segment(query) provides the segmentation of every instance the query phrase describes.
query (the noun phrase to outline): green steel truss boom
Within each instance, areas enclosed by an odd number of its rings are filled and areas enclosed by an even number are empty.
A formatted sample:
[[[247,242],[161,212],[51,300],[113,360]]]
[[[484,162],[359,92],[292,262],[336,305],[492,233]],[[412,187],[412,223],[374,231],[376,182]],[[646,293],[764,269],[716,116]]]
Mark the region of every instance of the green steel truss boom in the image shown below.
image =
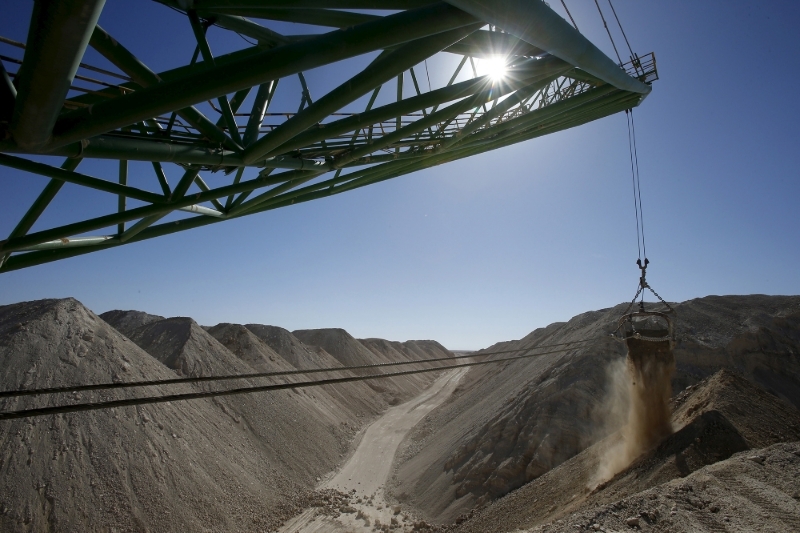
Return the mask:
[[[7,238],[0,242],[0,272],[6,272],[337,194],[586,123],[640,105],[657,76],[654,54],[634,55],[625,65],[617,65],[539,0],[454,0],[446,2],[416,0],[157,0],[160,8],[180,11],[194,37],[195,54],[184,66],[157,73],[97,24],[105,0],[36,1],[25,44],[0,37],[0,165],[44,176],[51,179]],[[112,195],[109,213],[37,231],[30,231],[66,182]],[[320,89],[303,74],[314,69],[332,69],[365,54],[374,59],[359,63],[360,72]],[[208,38],[211,25],[215,31],[240,34],[243,49],[216,56]],[[119,171],[116,176],[95,177],[76,171],[84,159],[117,159]],[[150,187],[140,188],[128,184],[129,162],[151,162]],[[301,84],[299,109],[277,110],[281,88],[297,81]],[[479,73],[475,63],[499,55],[508,66],[502,77]],[[324,34],[291,34],[274,30],[287,22],[324,27]],[[82,62],[89,46],[116,67],[115,72]],[[448,82],[431,85],[428,65],[453,71]],[[41,162],[41,155],[66,157],[60,168]],[[172,186],[166,176],[177,168],[181,178]]]

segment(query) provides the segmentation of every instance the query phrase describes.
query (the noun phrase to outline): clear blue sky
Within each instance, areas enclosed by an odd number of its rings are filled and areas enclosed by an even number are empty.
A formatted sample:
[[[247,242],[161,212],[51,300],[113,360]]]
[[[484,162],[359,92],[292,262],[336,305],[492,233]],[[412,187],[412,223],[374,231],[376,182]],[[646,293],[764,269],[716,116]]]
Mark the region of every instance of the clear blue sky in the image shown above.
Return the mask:
[[[481,348],[497,341],[519,338],[537,327],[631,299],[636,288],[638,269],[625,117],[623,113],[574,129],[329,198],[141,243],[0,275],[0,304],[43,298],[74,296],[98,313],[112,309],[137,309],[168,316],[192,316],[202,324],[255,322],[297,328],[342,327],[357,337],[375,336],[396,340],[433,338],[454,349]],[[798,84],[800,3],[792,0],[761,3],[712,1],[640,2],[616,0],[614,4],[636,52],[655,51],[661,78],[636,114],[650,283],[667,300],[679,301],[711,294],[800,294],[800,209],[800,105],[792,93]],[[157,71],[178,64],[191,52],[191,33],[184,20],[153,3],[109,0],[99,23]],[[0,167],[0,233],[7,235],[46,180]],[[566,0],[582,32],[609,54],[613,52],[591,1]],[[25,40],[30,1],[5,6],[0,35]],[[68,216],[78,198],[67,185],[36,229]],[[86,162],[81,171],[102,175],[115,165]],[[218,53],[242,44],[217,42]],[[151,23],[145,18],[156,11],[165,16]],[[103,204],[97,214],[114,208]],[[560,13],[560,2],[549,2]]]

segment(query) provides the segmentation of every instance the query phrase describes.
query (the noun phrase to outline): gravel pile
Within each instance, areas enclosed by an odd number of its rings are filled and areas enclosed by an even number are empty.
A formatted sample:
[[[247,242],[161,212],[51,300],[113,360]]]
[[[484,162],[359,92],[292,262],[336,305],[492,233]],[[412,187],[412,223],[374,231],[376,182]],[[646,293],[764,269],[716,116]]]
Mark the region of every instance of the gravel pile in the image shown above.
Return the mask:
[[[603,448],[613,444],[614,436],[605,439],[532,482],[465,519],[455,530],[461,533],[489,533],[515,530],[550,531],[619,531],[623,530],[684,531],[716,531],[697,522],[748,523],[740,512],[769,514],[772,504],[768,500],[780,499],[800,520],[800,508],[793,499],[800,479],[800,459],[793,454],[800,446],[800,411],[730,371],[723,370],[679,394],[675,399],[679,404],[673,415],[675,433],[610,480],[593,486],[593,477],[604,457]],[[771,453],[763,450],[787,450],[792,453],[775,458],[775,467],[784,469],[777,478],[765,473],[755,480],[749,478],[762,470],[752,468],[745,460],[763,467]],[[753,494],[699,494],[705,489],[726,484]],[[773,522],[773,531],[792,531],[795,523],[781,515]],[[712,479],[717,480],[710,484],[683,483],[684,479]],[[750,504],[741,507],[735,502],[739,498],[752,498]],[[726,514],[713,517],[723,508]],[[676,516],[688,510],[689,516]]]
[[[411,506],[415,512],[430,522],[449,524],[475,507],[480,508],[537,479],[613,433],[615,427],[602,407],[610,392],[609,369],[626,355],[625,345],[608,338],[628,304],[582,314],[566,322],[538,329],[521,340],[498,343],[483,352],[527,348],[591,339],[571,350],[499,365],[472,368],[450,400],[427,417],[409,436],[399,451],[396,476],[390,487],[391,496]],[[677,370],[672,381],[673,396],[724,368],[730,369],[788,404],[800,407],[800,302],[799,296],[751,296],[711,296],[676,304],[674,317],[678,340],[674,352]],[[766,446],[766,441],[742,434],[748,447]],[[783,439],[788,439],[791,432],[783,431]]]
[[[346,384],[331,395],[332,386],[317,390],[301,389],[55,415],[0,422],[0,531],[153,531],[271,531],[308,506],[323,505],[325,495],[311,489],[343,460],[360,428],[388,405],[383,397],[365,384]],[[136,311],[113,311],[98,317],[75,299],[31,301],[0,307],[0,388],[4,390],[243,373],[296,368],[246,327],[229,324],[204,329],[187,317],[165,318]],[[66,403],[100,401],[163,393],[185,393],[220,386],[211,384],[184,384],[168,388],[68,393],[47,397],[8,398],[0,400],[0,410],[6,411]],[[322,354],[297,340],[294,348]],[[412,395],[418,390],[403,391],[397,383],[397,394]],[[245,379],[239,386],[258,382]]]

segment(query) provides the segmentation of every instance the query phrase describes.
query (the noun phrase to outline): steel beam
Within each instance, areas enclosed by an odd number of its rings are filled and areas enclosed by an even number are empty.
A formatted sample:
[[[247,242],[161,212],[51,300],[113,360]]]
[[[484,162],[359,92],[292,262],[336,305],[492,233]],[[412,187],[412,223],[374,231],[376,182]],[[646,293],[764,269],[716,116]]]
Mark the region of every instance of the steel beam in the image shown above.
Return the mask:
[[[163,196],[130,186],[126,186],[78,173],[12,156],[5,154],[0,154],[0,164],[12,168],[38,174],[65,182],[72,183],[117,195],[121,195],[150,203],[164,203],[168,200]]]
[[[190,0],[184,4],[199,10],[208,9],[220,10],[231,8],[263,7],[280,9],[295,8],[346,9],[393,10],[404,10],[420,8],[436,2],[438,0]]]
[[[340,155],[334,161],[334,166],[341,167],[355,159],[365,156],[373,152],[390,146],[402,139],[442,122],[479,105],[486,100],[487,95],[491,93],[491,85],[483,91],[437,111],[383,136],[371,143]]]
[[[250,200],[239,205],[230,211],[230,215],[233,216],[244,214],[254,209],[265,202],[280,194],[288,191],[311,180],[324,173],[326,171],[309,171],[306,175],[298,177],[283,184],[273,188]]]
[[[487,125],[493,120],[520,103],[545,86],[558,76],[559,72],[548,77],[544,78],[539,82],[519,90],[515,94],[510,96],[492,107],[492,109],[475,119],[469,122],[466,126],[444,141],[434,149],[435,152],[444,151],[468,137],[471,133]]]
[[[96,237],[82,237],[64,238],[33,245],[19,251],[34,251],[82,247],[91,246],[107,242],[114,238],[111,236],[98,236]]]
[[[84,233],[115,225],[119,223],[136,220],[156,215],[165,215],[175,210],[233,194],[247,192],[279,183],[289,182],[312,173],[319,175],[318,171],[297,170],[287,172],[275,177],[263,176],[233,185],[220,187],[207,193],[197,193],[187,197],[182,196],[168,204],[151,205],[130,209],[122,213],[115,213],[98,217],[91,219],[33,233],[18,238],[0,241],[0,253],[19,251],[33,245],[61,238]],[[191,185],[190,178],[186,181]]]
[[[120,242],[121,243],[125,243],[145,229],[149,227],[153,224],[167,215],[169,213],[162,213],[164,214],[153,215],[143,218],[137,222],[118,237]]]
[[[275,153],[285,142],[336,111],[433,54],[454,43],[478,28],[479,24],[473,24],[408,43],[391,52],[382,54],[361,72],[312,104],[245,149],[243,156],[246,165]]]
[[[17,91],[4,67],[2,61],[0,61],[0,122],[6,122],[11,120],[16,100]]]
[[[258,137],[260,128],[278,82],[275,80],[260,85],[254,101],[243,139],[243,145],[246,147],[250,146]]]
[[[160,186],[165,197],[169,197],[171,194],[171,190],[166,176],[164,172],[161,164],[157,161],[153,161],[152,164],[154,171],[156,174]]]
[[[24,149],[37,150],[47,144],[93,30],[106,0],[61,0],[57,1],[38,1],[34,3],[23,61],[16,80],[18,92],[10,129],[15,142]]]
[[[244,165],[241,156],[233,152],[216,148],[207,148],[152,138],[145,138],[125,137],[113,135],[103,135],[84,140],[80,143],[75,143],[52,150],[48,155],[56,155],[68,157],[78,157],[108,159],[127,159],[133,161],[147,161],[170,162],[181,164],[194,164],[215,167],[238,166]],[[13,144],[0,142],[0,152],[11,153],[28,153],[21,150]]]
[[[56,123],[55,137],[49,147],[51,149],[150,118],[157,115],[282,77],[359,55],[476,23],[475,18],[447,4],[438,3],[428,7],[394,14],[349,29],[336,31],[310,39],[257,53],[177,79],[96,104],[90,110],[82,109],[66,114]]]
[[[44,211],[55,197],[63,186],[64,182],[56,179],[51,179],[25,214],[9,235],[8,239],[12,239],[24,236],[36,222]],[[70,172],[76,170],[82,159],[67,159],[61,166],[62,169]],[[0,253],[0,266],[4,264],[9,254]]]
[[[393,102],[377,108],[366,111],[362,113],[320,125],[316,128],[309,129],[281,146],[282,151],[291,151],[320,141],[329,138],[372,125],[397,116],[412,113],[430,107],[439,105],[471,95],[485,87],[486,77],[468,80],[413,97],[407,98],[400,102]]]
[[[286,194],[276,196],[277,190],[273,189],[264,196],[253,199],[258,201],[241,210],[231,217],[244,216],[332,195],[389,179],[412,172],[493,149],[498,146],[485,145],[473,148],[461,149],[454,153],[444,153],[400,165],[382,165],[316,184],[308,191],[304,189]],[[578,116],[563,114],[567,116],[565,121],[543,128],[534,128],[508,139],[498,141],[504,146],[571,127],[614,113],[637,104],[639,100],[638,94],[622,93],[617,96],[611,94],[606,100],[595,98],[599,105],[595,109]],[[83,254],[121,244],[119,241],[111,240],[104,243],[76,250],[43,251],[14,256],[0,270],[6,271]],[[143,240],[202,226],[222,220],[218,218],[203,216],[174,222],[147,229],[130,241]],[[291,189],[299,182],[308,180],[295,178],[286,182],[279,190]],[[345,181],[343,186],[335,187],[331,186]]]
[[[515,131],[521,131],[538,125],[558,115],[570,112],[584,105],[590,105],[602,98],[620,91],[612,86],[606,85],[589,90],[566,100],[552,104],[507,121],[492,129],[476,133],[468,138],[460,139],[461,142],[476,142],[489,137],[497,137]]]
[[[119,160],[119,184],[123,186],[127,186],[128,174],[128,160]],[[118,195],[118,212],[123,213],[126,209],[127,198],[123,195]],[[118,233],[121,234],[125,232],[125,222],[118,223]]]
[[[300,190],[267,199],[251,210],[241,212],[237,217],[253,214],[329,196],[417,171],[447,162],[490,150],[497,147],[477,147],[470,150],[461,150],[457,153],[447,153],[421,159],[412,164],[397,165],[393,168],[380,169],[375,167],[346,176],[338,181],[351,180],[347,187],[330,187],[332,179],[315,185],[315,190],[310,191]],[[4,272],[93,252],[122,244],[119,240],[111,239],[100,244],[78,248],[40,251],[11,256],[0,271]],[[592,113],[545,128],[538,128],[522,137],[513,140],[514,143],[582,124],[589,121],[618,112],[623,109],[637,105],[640,100],[638,95],[628,93],[615,97],[615,103],[603,104]],[[130,242],[140,241],[200,227],[217,222],[224,219],[208,216],[200,216],[148,228],[132,238]],[[359,174],[362,179],[353,180],[354,174]]]
[[[198,205],[194,204],[189,206],[178,209],[185,212],[200,214],[220,218],[227,216],[223,212]]]
[[[277,197],[258,206],[245,214],[253,214],[330,196],[383,181],[414,172],[488,151],[499,146],[484,146],[470,149],[460,150],[454,153],[445,153],[398,165],[382,165],[316,184],[308,188]],[[638,96],[625,93],[615,103],[601,106],[592,113],[544,128],[538,128],[528,132],[523,136],[507,139],[501,146],[506,146],[580,125],[617,112],[636,104]],[[339,186],[333,186],[342,182],[346,182]]]
[[[107,59],[130,77],[143,88],[158,85],[161,81],[160,77],[143,63],[117,40],[109,35],[104,29],[97,25],[92,34],[90,41],[91,46]],[[183,109],[177,110],[177,114],[197,129],[201,133],[211,140],[221,143],[230,150],[237,150],[241,148],[210,120],[192,105]]]
[[[367,126],[398,116],[420,111],[424,113],[426,108],[439,105],[471,95],[484,88],[490,83],[486,75],[412,97],[349,117],[323,124],[308,130],[281,146],[282,151],[287,152],[310,145],[314,143],[352,131],[356,131]],[[567,72],[573,68],[568,64],[555,58],[550,57],[545,59],[527,61],[509,70],[503,83],[510,84],[516,87],[522,87],[539,79]]]
[[[0,154],[0,163],[53,178],[6,240],[0,242],[0,272],[66,258],[327,197],[576,126],[640,104],[649,89],[637,93],[609,81],[608,58],[585,53],[584,42],[558,25],[541,22],[553,13],[538,0],[454,0],[448,4],[468,4],[477,17],[442,3],[418,0],[156,0],[187,13],[193,22],[202,61],[156,74],[99,28],[93,32],[92,44],[132,78],[119,85],[71,98],[56,122],[52,135],[58,139],[43,148],[18,146],[7,134],[0,142],[0,152],[44,153],[71,157],[62,169]],[[300,112],[288,116],[258,141],[266,110],[280,78],[378,49],[383,51],[362,73],[322,97],[311,85],[316,101],[312,102],[302,76],[303,94]],[[510,78],[490,89],[488,77],[476,78],[457,84],[453,82],[469,58],[465,56],[447,87],[423,93],[412,70],[415,97],[403,99],[403,72],[440,50],[467,56],[506,55],[514,58]],[[119,197],[118,212],[29,233],[32,226],[66,181],[108,192]],[[214,58],[195,13],[220,26],[258,40],[260,45]],[[322,35],[281,35],[235,14],[259,14],[279,19],[351,28]],[[163,195],[127,186],[126,161],[151,161]],[[106,181],[70,171],[82,157],[119,159],[120,175]],[[260,86],[239,147],[222,128],[238,132],[234,114],[255,85]],[[214,122],[191,114],[193,104],[219,98],[222,116]],[[20,105],[8,75],[0,81],[0,114]],[[372,110],[380,88],[397,77],[397,101]],[[364,112],[343,118],[334,113],[371,91],[372,97]],[[199,177],[200,169],[223,170],[231,184],[212,188]],[[187,168],[173,191],[159,162],[176,162]],[[479,9],[491,9],[503,32],[475,30],[488,21]],[[183,113],[190,112],[174,128],[164,128],[159,115]],[[363,9],[412,10],[380,17],[353,11]],[[256,178],[241,182],[246,166],[265,167]],[[162,218],[181,210],[194,215],[163,223]],[[139,207],[125,206],[129,197],[148,203]],[[541,108],[530,111],[541,91]],[[270,176],[274,168],[294,169]],[[640,83],[613,66],[626,80]],[[539,89],[557,78],[551,89]],[[63,0],[72,6],[80,0]]]
[[[328,9],[302,8],[240,7],[230,7],[223,10],[213,8],[202,11],[211,14],[219,11],[231,15],[305,24],[327,27],[346,28],[374,20],[381,17],[373,15]]]
[[[609,85],[594,90],[594,94],[577,102],[565,101],[537,111],[539,121],[529,122],[527,129],[475,146],[459,147],[453,152],[438,153],[419,158],[415,161],[397,161],[361,170],[339,177],[327,180],[277,198],[273,198],[272,202],[260,205],[252,213],[282,206],[280,202],[303,202],[335,194],[427,168],[436,165],[470,156],[578,125],[638,104],[638,95],[619,91]],[[567,117],[554,125],[546,125],[546,121],[559,116]],[[576,111],[578,115],[571,115],[569,111]],[[551,111],[546,116],[544,111]],[[581,107],[587,110],[581,112]]]
[[[584,70],[619,89],[647,95],[651,90],[650,86],[632,78],[594,45],[543,2],[535,0],[447,0],[447,2],[482,20],[499,27],[515,36]]]
[[[189,166],[185,171],[172,193],[170,197],[170,201],[179,200],[183,198],[188,190],[195,181],[198,175],[200,168],[197,166]]]
[[[513,57],[518,56],[540,56],[546,54],[546,51],[534,46],[527,42],[509,34],[492,31],[481,30],[473,33],[463,40],[445,49],[446,52],[483,58],[497,56]]]
[[[26,234],[39,218],[44,211],[60,190],[65,182],[57,179],[51,179],[26,213],[14,229],[9,235],[9,239],[20,237]],[[70,172],[76,170],[82,159],[68,159],[62,164],[61,169]]]
[[[204,192],[210,192],[212,189],[206,183],[200,175],[198,174],[195,179],[194,183]],[[218,201],[216,198],[212,198],[210,201],[219,211],[223,211],[226,209]]]
[[[193,75],[199,75],[209,69],[238,61],[245,62],[266,50],[258,45],[215,57],[215,66],[211,67],[203,62],[193,62],[179,67],[156,73],[161,82],[167,82],[182,79],[186,76]],[[76,96],[67,100],[76,107],[91,106],[119,96],[121,91],[115,87]],[[136,83],[128,82],[120,84],[121,87],[134,91],[139,89]]]
[[[230,107],[233,114],[237,113],[242,104],[249,94],[252,88],[249,87],[236,92],[230,100]],[[222,127],[225,123],[225,119],[222,115],[216,123],[217,127]]]
[[[196,12],[190,9],[188,16],[198,47],[203,58],[203,61],[213,66],[215,63],[214,58],[207,41],[205,34],[205,30]],[[217,100],[223,118],[228,128],[229,134],[232,140],[239,145],[241,144],[241,139],[231,106],[226,95],[217,96]]]
[[[243,17],[237,16],[231,16],[219,13],[199,12],[203,17],[212,20],[216,25],[257,40],[259,44],[263,46],[274,47],[288,43],[291,41],[282,35]]]

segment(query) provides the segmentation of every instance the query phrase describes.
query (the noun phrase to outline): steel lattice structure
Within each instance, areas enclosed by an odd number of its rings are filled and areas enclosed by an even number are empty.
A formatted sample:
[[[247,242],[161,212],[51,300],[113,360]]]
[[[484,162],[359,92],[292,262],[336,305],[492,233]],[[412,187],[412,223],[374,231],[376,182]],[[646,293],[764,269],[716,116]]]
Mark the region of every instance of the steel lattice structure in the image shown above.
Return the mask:
[[[195,53],[184,66],[156,73],[97,24],[105,0],[36,1],[26,44],[0,38],[17,56],[0,55],[0,161],[2,165],[48,177],[50,181],[5,241],[0,241],[0,273],[151,238],[332,195],[572,127],[637,106],[649,92],[657,74],[653,55],[635,56],[626,65],[617,65],[539,0],[454,0],[447,2],[415,0],[157,0],[165,8],[181,11],[196,40]],[[114,195],[118,208],[109,214],[30,233],[30,229],[66,182]],[[322,93],[306,82],[304,72],[372,53],[376,56],[361,71]],[[424,90],[418,65],[442,54],[460,59],[448,83]],[[211,25],[255,41],[239,50],[215,57],[206,36]],[[302,87],[298,109],[274,110],[274,96],[282,80],[297,77]],[[90,158],[119,160],[118,176],[100,178],[77,172],[80,161]],[[152,188],[137,188],[128,184],[128,161],[152,162]],[[475,59],[501,55],[510,67],[501,79],[477,73]],[[277,20],[327,27],[328,33],[290,35],[269,29]],[[81,62],[89,46],[118,68],[115,72]],[[31,155],[65,156],[61,168],[30,160]],[[397,91],[394,101],[375,105],[380,91]],[[342,112],[360,99],[367,102],[363,110]],[[178,167],[181,178],[171,187],[168,177]]]

